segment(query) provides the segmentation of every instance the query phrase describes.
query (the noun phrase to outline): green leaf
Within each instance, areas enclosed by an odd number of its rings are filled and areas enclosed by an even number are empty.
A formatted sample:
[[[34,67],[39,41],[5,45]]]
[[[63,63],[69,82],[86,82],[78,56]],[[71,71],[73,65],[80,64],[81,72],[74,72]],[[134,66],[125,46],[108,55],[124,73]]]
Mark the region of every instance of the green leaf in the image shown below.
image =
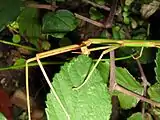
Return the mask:
[[[113,39],[120,39],[120,35],[119,30],[120,32],[120,27],[118,26],[113,26],[112,29]]]
[[[67,34],[65,33],[53,33],[48,35],[52,35],[50,36],[57,38],[62,38]]]
[[[136,81],[133,77],[128,71],[127,69],[118,67],[116,69],[116,80],[118,84],[127,89],[141,95],[143,94],[143,88],[140,83]],[[139,99],[135,97],[131,96],[129,96],[125,94],[118,92],[118,96],[120,103],[121,108],[125,109],[129,109],[136,106],[139,101]]]
[[[12,41],[15,43],[19,43],[21,40],[21,38],[19,34],[15,34],[14,36],[13,34]]]
[[[158,116],[157,117],[157,119],[160,119],[160,109],[158,108],[153,108],[152,110],[154,115]]]
[[[72,44],[71,40],[67,37],[65,37],[59,40],[59,46],[62,47],[67,46]]]
[[[21,0],[0,0],[0,17],[1,15],[0,24],[0,30],[5,27],[5,25],[9,24],[9,23],[14,21],[16,20],[18,15],[19,15],[20,11]]]
[[[4,115],[0,112],[0,120],[7,120]]]
[[[153,50],[152,48],[144,48],[141,56],[139,59],[139,60],[141,64],[145,64],[150,63],[154,61]],[[140,54],[140,52],[142,48],[137,48],[139,47],[133,49],[137,51],[137,56],[141,55]]]
[[[96,3],[100,5],[105,5],[105,2],[107,1],[103,0],[95,0]]]
[[[123,21],[126,25],[130,24],[130,18],[128,17],[124,17]]]
[[[139,112],[132,114],[132,116],[131,116],[126,120],[144,120],[142,118],[142,114]]]
[[[90,17],[91,19],[96,20],[100,20],[104,18],[103,14],[98,11],[97,10],[96,8],[92,7],[91,7],[89,11]]]
[[[126,119],[129,120],[149,120],[153,120],[151,115],[149,113],[145,113],[144,115],[144,119],[143,118],[143,117],[142,113],[138,112],[133,114],[128,118]]]
[[[71,118],[71,120],[108,120],[110,119],[111,109],[112,108],[111,103],[111,97],[109,93],[108,92],[107,86],[100,74],[96,69],[89,79],[89,80],[81,89],[77,90],[73,90],[72,88],[80,85],[85,79],[88,73],[92,68],[93,66],[93,62],[91,59],[84,55],[80,55],[79,57],[74,59],[69,63],[64,64],[59,73],[54,76],[52,85],[54,86],[55,90],[59,97],[62,103],[69,114]],[[52,93],[47,94],[47,99],[46,106],[47,104],[46,112],[48,120],[65,120],[66,116]]]
[[[19,58],[19,60],[18,58],[14,64],[14,66],[25,65],[26,60],[22,58]]]
[[[41,32],[41,28],[40,24],[38,20],[38,9],[34,8],[25,8],[20,15],[18,19],[20,34],[22,35],[26,35],[26,36],[31,38],[35,38],[39,37]]]
[[[158,51],[156,55],[156,62],[155,60],[156,66],[155,70],[156,76],[157,83],[158,81],[160,84],[160,49],[158,49]]]
[[[41,26],[39,22],[38,13],[38,9],[34,8],[25,8],[20,15],[18,19],[19,27],[20,34],[24,36],[27,36],[29,40],[29,42],[36,46],[38,48],[39,48],[38,39],[41,33]]]
[[[53,2],[53,0],[45,0],[46,2],[51,3]],[[54,1],[60,2],[65,2],[65,0],[56,0]]]
[[[59,10],[55,12],[50,12],[46,14],[43,18],[43,28],[42,26],[43,32],[48,33],[65,33],[71,31],[73,31],[77,26],[77,21],[73,14],[70,11],[66,10]]]
[[[155,83],[155,84],[149,87],[147,91],[148,91],[148,94],[152,100],[159,102],[160,102],[160,93],[159,95],[160,91],[160,84],[159,83]]]
[[[97,67],[97,68],[101,75],[105,83],[106,83],[110,82],[108,81],[109,75],[109,59],[107,62],[107,60],[104,62],[100,62]]]
[[[51,44],[47,41],[42,41],[42,48],[45,50],[49,50],[51,46]]]
[[[140,83],[136,81],[133,77],[128,71],[127,69],[119,67],[116,67],[116,80],[118,84],[127,89],[134,92],[140,94],[141,96],[143,92],[143,88]],[[117,91],[112,94],[117,95],[120,103],[121,108],[125,109],[129,109],[136,106],[139,101],[140,100],[134,97],[130,96],[129,96],[120,92]],[[105,83],[108,83],[109,71],[109,61],[107,60],[104,62],[100,62],[100,63],[97,68],[100,72],[100,73],[103,78]]]
[[[102,38],[107,38],[105,39],[110,38],[111,35],[110,34],[107,30],[106,30],[102,31],[102,32],[100,36]]]

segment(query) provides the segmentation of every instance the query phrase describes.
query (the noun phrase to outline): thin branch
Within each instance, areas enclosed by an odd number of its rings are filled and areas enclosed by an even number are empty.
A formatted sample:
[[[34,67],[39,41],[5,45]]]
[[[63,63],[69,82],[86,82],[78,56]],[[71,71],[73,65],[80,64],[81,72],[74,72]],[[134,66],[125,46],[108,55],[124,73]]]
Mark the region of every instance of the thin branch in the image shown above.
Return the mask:
[[[76,13],[74,13],[75,17],[77,17],[77,18],[92,24],[98,27],[103,28],[104,28],[104,25],[102,23],[95,21],[83,16]]]
[[[106,11],[110,11],[110,8],[106,6],[97,4],[91,1],[87,0],[83,0],[83,2],[87,3],[95,7],[106,10]]]
[[[114,90],[116,90],[125,94],[133,97],[133,96],[138,98],[143,101],[149,103],[153,106],[155,107],[159,107],[160,109],[160,103],[146,98],[142,96],[137,94],[137,93],[132,92],[122,87],[117,84],[114,86]]]
[[[112,91],[113,91],[116,84],[115,70],[116,69],[115,64],[115,55],[114,51],[111,51],[110,54],[110,75],[109,86],[109,90]]]
[[[26,2],[26,6],[29,7],[34,8],[45,9],[55,11],[56,8],[58,8],[58,6],[51,4],[41,4],[30,2]]]
[[[146,86],[150,86],[150,83],[148,82],[143,70],[143,69],[138,59],[136,59],[136,61],[138,65],[140,71],[141,77],[142,80],[144,85]]]
[[[109,15],[105,23],[104,22],[105,28],[111,28],[112,26],[113,20],[116,13],[116,11],[118,0],[113,0],[112,4]]]
[[[150,86],[150,84],[147,80],[146,76],[145,75],[142,67],[139,60],[137,58],[136,61],[138,65],[141,76],[142,82],[144,88],[144,92],[143,95],[146,96],[147,88],[147,86]],[[142,115],[144,119],[145,111],[145,103],[142,103]]]

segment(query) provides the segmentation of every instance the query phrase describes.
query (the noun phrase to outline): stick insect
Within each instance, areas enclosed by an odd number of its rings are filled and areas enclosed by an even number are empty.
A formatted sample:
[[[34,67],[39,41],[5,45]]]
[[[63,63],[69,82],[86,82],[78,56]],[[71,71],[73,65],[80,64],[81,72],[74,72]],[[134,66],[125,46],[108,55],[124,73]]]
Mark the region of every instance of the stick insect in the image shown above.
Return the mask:
[[[56,49],[36,54],[36,57],[31,58],[26,61],[26,86],[27,104],[28,114],[29,120],[31,120],[31,116],[30,114],[31,112],[29,96],[29,91],[28,74],[28,65],[30,62],[37,61],[40,68],[54,96],[61,107],[66,116],[67,120],[70,120],[70,116],[69,114],[63,105],[49,79],[44,69],[40,60],[40,59],[55,55],[71,51],[81,49],[81,50],[83,54],[85,50],[90,51],[88,52],[99,50],[103,50],[103,51],[95,64],[92,70],[91,70],[86,78],[82,84],[75,88],[72,89],[75,90],[80,90],[88,81],[93,72],[104,55],[108,53],[121,47],[153,47],[160,48],[160,43],[159,41],[155,41],[149,40],[150,41],[134,40],[121,40],[103,39],[88,39],[81,44],[79,45],[77,44],[64,47]],[[88,48],[91,44],[104,45],[103,47],[93,48]],[[150,103],[150,100],[145,100],[145,101]],[[142,97],[140,96],[135,96],[140,98]],[[159,108],[160,106],[160,105],[158,106]],[[86,48],[88,49],[85,49]]]

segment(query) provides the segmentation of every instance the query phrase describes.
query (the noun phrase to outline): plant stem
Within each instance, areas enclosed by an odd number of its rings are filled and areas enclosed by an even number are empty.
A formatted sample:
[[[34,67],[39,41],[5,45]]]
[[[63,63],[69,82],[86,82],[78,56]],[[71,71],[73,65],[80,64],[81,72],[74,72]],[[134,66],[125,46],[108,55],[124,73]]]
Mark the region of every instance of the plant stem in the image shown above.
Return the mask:
[[[114,88],[114,90],[116,90],[123,93],[127,95],[136,97],[145,102],[149,103],[153,106],[155,107],[155,106],[160,108],[160,103],[157,102],[146,98],[142,96],[137,94],[137,93],[132,92],[122,87],[117,84],[116,84]]]
[[[104,28],[104,25],[101,23],[90,19],[86,17],[80,15],[76,13],[74,13],[75,17],[77,17],[77,18],[92,24],[98,27],[103,28]]]
[[[110,8],[106,6],[97,4],[91,1],[87,0],[83,0],[83,2],[87,3],[95,7],[97,7],[101,9],[103,9],[107,11],[110,11]]]
[[[112,0],[112,4],[108,18],[105,19],[107,19],[105,23],[104,22],[105,28],[111,28],[112,26],[114,16],[116,12],[116,9],[118,0]]]
[[[115,62],[115,55],[114,51],[111,51],[110,54],[110,73],[109,86],[109,90],[112,91],[113,91],[114,87],[116,83],[115,70],[116,69]]]
[[[35,51],[39,51],[37,49],[30,47],[18,44],[10,42],[4,40],[0,40],[0,43],[3,43],[9,45],[23,48],[28,50]]]
[[[28,7],[34,8],[45,9],[55,11],[56,8],[58,8],[58,6],[49,4],[40,4],[33,2],[35,3],[31,2],[27,2],[26,5]]]
[[[0,68],[0,71],[9,70],[13,69],[11,70],[16,69],[21,69],[25,67],[25,64],[21,65],[17,65],[13,66],[15,65],[11,66],[2,68]],[[42,62],[42,65],[53,65],[58,64],[62,64],[65,62]],[[31,67],[38,66],[38,63],[36,62],[32,63],[29,63],[28,67]]]
[[[150,84],[147,80],[147,79],[145,75],[142,67],[139,60],[137,58],[136,61],[138,65],[140,73],[141,74],[142,84],[144,88],[143,96],[146,96],[147,92],[147,86],[150,86]],[[145,103],[142,103],[142,116],[144,119],[145,115],[144,117],[145,113],[145,107],[146,109],[145,105],[146,107]]]
[[[121,46],[122,47],[155,47],[160,48],[160,41],[156,40],[158,41],[150,40],[120,40],[106,39],[99,39],[91,38],[84,42],[86,44],[92,44],[90,43],[94,44],[98,44],[109,45],[115,45],[117,44]]]

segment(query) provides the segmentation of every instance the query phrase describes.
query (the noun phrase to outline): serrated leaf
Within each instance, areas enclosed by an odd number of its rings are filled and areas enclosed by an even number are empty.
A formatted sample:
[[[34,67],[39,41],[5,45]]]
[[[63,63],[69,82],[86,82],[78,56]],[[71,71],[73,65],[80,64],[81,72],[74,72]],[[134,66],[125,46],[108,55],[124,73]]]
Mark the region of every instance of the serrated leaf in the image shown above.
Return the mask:
[[[136,81],[133,77],[128,71],[127,69],[118,67],[116,69],[116,80],[118,84],[127,89],[141,95],[143,94],[143,88],[140,83]],[[139,101],[139,99],[135,97],[131,96],[129,96],[125,94],[118,92],[118,96],[120,103],[121,108],[125,109],[129,109],[136,106]]]
[[[155,60],[156,66],[155,70],[156,76],[157,83],[158,81],[160,84],[160,49],[158,49],[158,51],[156,55],[156,62]]]
[[[102,78],[99,72],[96,69],[94,72],[87,83],[80,89],[76,91],[71,88],[81,85],[83,81],[87,75],[89,71],[93,66],[93,61],[85,55],[82,55],[77,58],[73,59],[70,63],[66,63],[63,67],[61,67],[60,73],[56,74],[54,78],[53,77],[53,82],[52,84],[54,87],[60,99],[71,118],[71,120],[109,120],[111,112],[111,97],[108,92],[106,83],[104,83]],[[47,94],[47,99],[46,106],[47,104],[46,112],[48,120],[63,120],[67,119],[63,111],[55,98],[52,93]]]
[[[43,32],[48,33],[65,33],[73,30],[77,27],[77,23],[76,19],[72,13],[70,11],[66,10],[59,10],[55,12],[50,12],[46,14],[43,18],[43,28],[42,26]]]
[[[159,95],[160,91],[160,84],[158,83],[155,84],[149,87],[147,91],[148,91],[148,94],[152,100],[159,102],[160,102],[160,93]]]
[[[0,120],[7,120],[1,112],[0,113]]]
[[[1,31],[3,27],[11,22],[15,21],[20,12],[20,7],[21,1],[19,0],[0,0],[0,17],[1,15],[0,24],[0,29]]]

